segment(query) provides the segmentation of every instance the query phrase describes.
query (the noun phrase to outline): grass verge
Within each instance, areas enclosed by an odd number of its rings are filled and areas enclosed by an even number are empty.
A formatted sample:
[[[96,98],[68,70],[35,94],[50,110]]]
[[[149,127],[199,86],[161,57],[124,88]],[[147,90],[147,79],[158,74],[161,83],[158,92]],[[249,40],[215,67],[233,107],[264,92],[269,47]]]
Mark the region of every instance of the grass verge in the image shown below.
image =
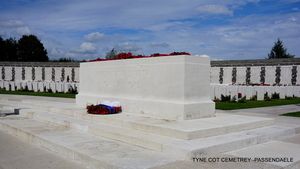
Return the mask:
[[[39,92],[33,92],[17,91],[5,91],[4,89],[0,89],[0,94],[6,94],[23,95],[39,96],[54,97],[71,98],[75,98],[76,94],[59,93],[55,93]]]
[[[279,116],[289,116],[296,117],[300,117],[300,111],[296,112],[294,112],[282,114]]]
[[[228,110],[241,109],[251,108],[264,107],[275,106],[293,104],[299,104],[300,102],[300,98],[291,98],[289,99],[274,99],[270,101],[258,101],[248,100],[244,103],[230,102],[215,102],[216,104],[216,109]]]

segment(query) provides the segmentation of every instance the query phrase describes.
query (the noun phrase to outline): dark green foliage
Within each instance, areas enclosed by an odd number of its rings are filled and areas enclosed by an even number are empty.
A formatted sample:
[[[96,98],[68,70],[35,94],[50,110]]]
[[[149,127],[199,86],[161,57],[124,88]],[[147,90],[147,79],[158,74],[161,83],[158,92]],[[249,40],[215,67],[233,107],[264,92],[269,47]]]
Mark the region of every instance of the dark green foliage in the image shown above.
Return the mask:
[[[47,52],[43,45],[38,38],[34,35],[23,35],[17,42],[15,39],[11,38],[4,40],[0,36],[0,61],[26,61],[24,62],[34,61],[45,62],[49,60],[48,55],[47,57]]]
[[[55,93],[39,92],[33,92],[17,91],[6,91],[5,88],[1,89],[0,87],[0,94],[9,94],[24,95],[42,96],[53,97],[58,97],[71,98],[75,98],[76,94],[59,93]]]
[[[234,95],[230,101],[232,102],[236,102],[236,95]]]
[[[224,96],[222,93],[221,95],[221,100],[222,102],[226,102],[231,100],[231,96],[230,95],[228,96]]]
[[[78,94],[77,87],[73,88],[71,85],[70,88],[69,88],[67,93],[70,94]]]
[[[276,41],[270,53],[268,53],[268,59],[284,58],[294,58],[295,55],[290,55],[292,54],[287,53],[287,48],[284,47],[282,42],[278,37],[277,43]]]
[[[300,98],[292,98],[291,100],[283,99],[274,99],[270,101],[257,101],[247,100],[247,102],[246,103],[242,103],[228,102],[215,102],[216,108],[216,109],[231,110],[238,109],[253,108],[262,107],[275,106],[293,104],[299,104],[300,102]]]
[[[294,112],[282,114],[279,116],[289,116],[296,117],[300,117],[300,111],[296,112]]]
[[[246,96],[242,97],[242,98],[238,100],[238,103],[246,103]]]
[[[70,58],[63,57],[62,58],[49,60],[49,61],[54,62],[86,62],[86,60],[76,60],[69,57]]]
[[[285,99],[288,100],[292,100],[293,97],[289,97],[285,96]]]
[[[113,48],[113,49],[106,53],[106,59],[112,59],[117,57],[120,52],[119,52]]]
[[[23,89],[23,87],[17,91],[24,92],[35,92],[33,90],[29,90],[27,84]]]
[[[4,40],[3,40],[1,36],[0,39],[0,61],[18,61],[17,48],[17,41],[15,39],[11,38]]]
[[[271,98],[274,99],[280,99],[280,97],[279,93],[275,93],[277,92],[273,93]]]
[[[264,101],[271,101],[271,99],[268,95],[268,93],[267,91],[264,95]]]
[[[50,88],[46,91],[49,93],[53,93],[52,89]]]
[[[43,45],[38,38],[34,35],[23,35],[22,38],[19,39],[18,44],[18,49],[19,61],[38,61],[45,62],[49,60],[48,55],[47,57],[47,52]]]

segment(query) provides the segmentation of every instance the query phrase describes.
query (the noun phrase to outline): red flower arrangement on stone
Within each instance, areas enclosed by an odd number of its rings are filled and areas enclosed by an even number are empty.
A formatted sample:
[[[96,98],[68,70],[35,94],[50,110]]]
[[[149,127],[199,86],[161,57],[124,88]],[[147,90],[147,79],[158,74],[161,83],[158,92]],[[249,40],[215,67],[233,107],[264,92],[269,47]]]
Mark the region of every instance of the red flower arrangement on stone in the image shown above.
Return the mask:
[[[190,55],[189,53],[185,52],[172,52],[174,53],[166,54],[162,54],[156,53],[149,56],[137,55],[132,55],[132,53],[122,53],[118,54],[116,58],[110,59],[104,59],[98,58],[94,60],[90,60],[89,62],[101,61],[116,60],[125,59],[142,58],[156,57],[165,56],[183,55]]]
[[[111,114],[120,113],[121,111],[121,106],[119,107],[113,107],[101,104],[97,105],[90,105],[86,107],[87,109],[87,113],[92,114]]]

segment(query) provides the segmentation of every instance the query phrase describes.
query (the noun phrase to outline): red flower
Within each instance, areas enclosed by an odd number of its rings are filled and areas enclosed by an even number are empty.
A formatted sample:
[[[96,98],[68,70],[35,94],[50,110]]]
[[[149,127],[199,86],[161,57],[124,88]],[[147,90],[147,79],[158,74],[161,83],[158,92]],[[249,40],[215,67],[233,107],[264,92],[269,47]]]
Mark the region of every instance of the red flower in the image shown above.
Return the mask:
[[[174,53],[167,54],[163,54],[155,53],[149,56],[137,55],[136,56],[131,53],[119,53],[116,58],[110,59],[104,59],[96,58],[98,59],[88,61],[88,62],[103,61],[113,60],[126,59],[139,58],[154,57],[165,56],[180,55],[190,55],[189,53],[183,52],[172,52]]]
[[[238,93],[238,98],[241,98],[242,97],[242,93]]]

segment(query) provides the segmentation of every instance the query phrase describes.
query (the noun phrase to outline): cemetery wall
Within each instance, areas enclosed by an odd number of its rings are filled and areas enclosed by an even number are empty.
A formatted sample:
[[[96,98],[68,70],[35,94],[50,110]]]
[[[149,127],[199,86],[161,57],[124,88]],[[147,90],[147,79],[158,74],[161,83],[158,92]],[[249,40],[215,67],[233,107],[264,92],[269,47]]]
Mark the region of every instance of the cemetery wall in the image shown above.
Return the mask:
[[[293,59],[279,59],[243,60],[221,61],[211,61],[211,98],[220,97],[220,92],[224,94],[235,93],[242,93],[247,96],[248,99],[257,92],[264,93],[269,90],[269,94],[273,91],[282,91],[281,97],[294,95],[299,97],[300,79],[300,58],[295,58]],[[25,86],[26,83],[29,88],[41,91],[51,88],[55,91],[62,92],[66,90],[71,85],[76,85],[79,91],[79,62],[0,62],[0,87],[8,89],[11,85],[12,90],[21,88]],[[66,83],[67,75],[70,79],[70,83]],[[261,84],[266,84],[263,86],[257,86]],[[63,78],[63,82],[60,81],[61,77]],[[68,87],[60,87],[66,85]],[[36,88],[30,86],[36,86]]]

